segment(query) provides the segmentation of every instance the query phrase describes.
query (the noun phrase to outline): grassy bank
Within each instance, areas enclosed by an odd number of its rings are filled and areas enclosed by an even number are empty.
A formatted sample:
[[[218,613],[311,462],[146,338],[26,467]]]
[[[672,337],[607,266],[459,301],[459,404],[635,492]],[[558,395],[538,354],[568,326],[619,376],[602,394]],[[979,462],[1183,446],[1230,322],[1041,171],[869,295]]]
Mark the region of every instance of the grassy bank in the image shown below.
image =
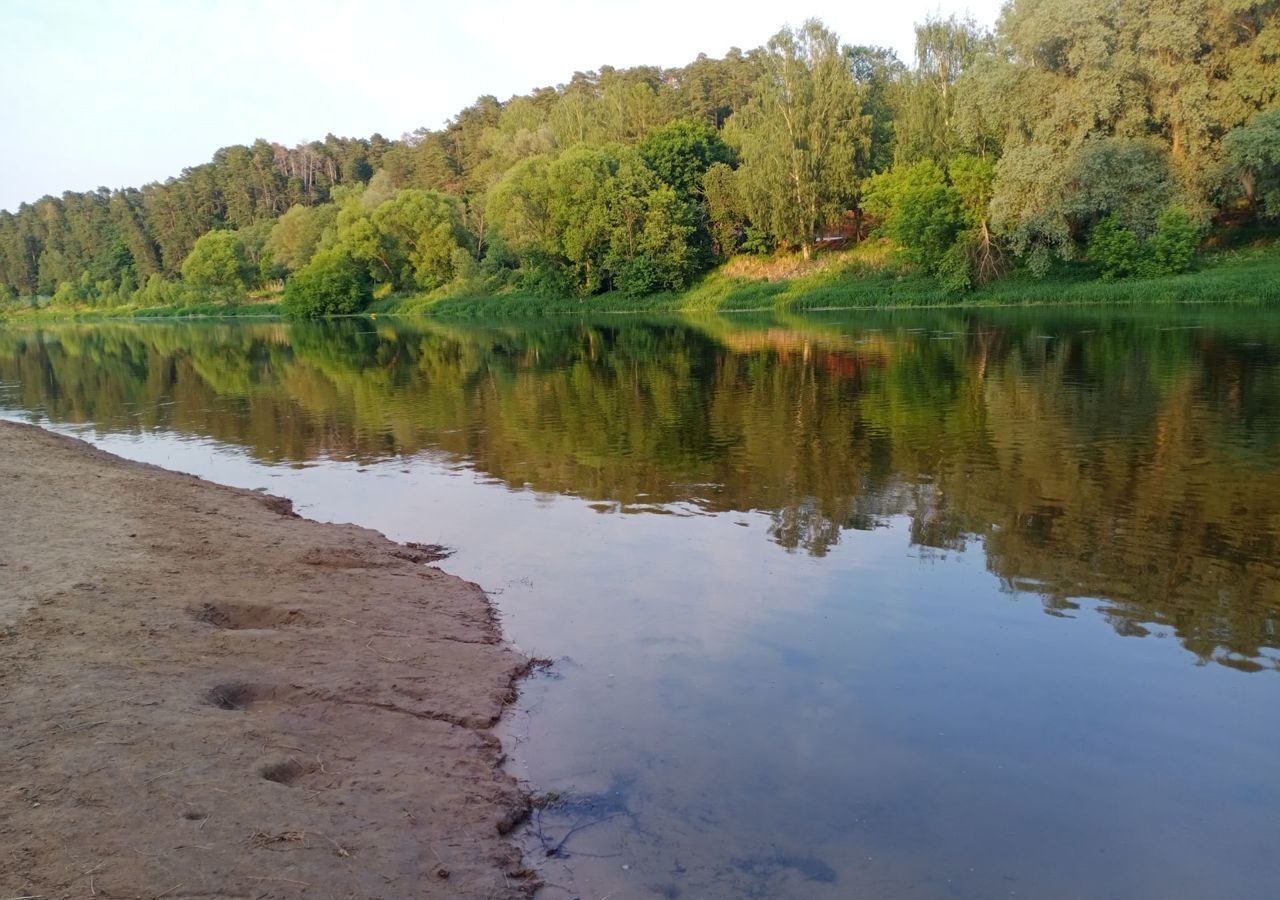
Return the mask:
[[[570,315],[589,313],[674,313],[823,310],[881,308],[1220,302],[1245,303],[1280,302],[1280,249],[1268,246],[1206,254],[1195,272],[1172,276],[1103,281],[1088,267],[1063,265],[1042,280],[1021,271],[966,294],[947,294],[936,280],[895,265],[874,245],[838,254],[831,254],[804,265],[795,260],[739,260],[707,275],[687,291],[636,297],[613,293],[584,298],[550,298],[514,292],[487,293],[462,291],[451,294],[388,298],[375,303],[370,311],[394,315],[426,315],[444,318],[492,318]]]
[[[218,318],[273,317],[281,316],[281,307],[277,302],[232,304],[207,302],[178,306],[142,307],[133,306],[75,309],[52,308],[47,306],[35,308],[25,304],[14,304],[7,308],[0,308],[0,319],[40,322],[49,321],[91,321],[105,319]]]
[[[487,319],[622,313],[664,313],[804,312],[817,310],[1167,303],[1238,303],[1263,304],[1280,302],[1280,244],[1270,242],[1241,248],[1226,248],[1203,254],[1195,271],[1173,276],[1102,281],[1089,266],[1061,264],[1045,278],[1035,279],[1023,270],[970,292],[949,295],[936,280],[895,262],[891,249],[881,242],[869,242],[846,252],[823,254],[808,262],[794,257],[762,258],[741,257],[705,276],[687,291],[636,297],[618,292],[589,297],[544,297],[507,289],[495,291],[476,286],[415,296],[392,296],[374,301],[366,311],[381,315]],[[65,310],[14,304],[1,312],[4,318],[31,320],[130,318],[210,318],[280,316],[280,303],[259,301],[235,305],[210,302],[180,306]]]

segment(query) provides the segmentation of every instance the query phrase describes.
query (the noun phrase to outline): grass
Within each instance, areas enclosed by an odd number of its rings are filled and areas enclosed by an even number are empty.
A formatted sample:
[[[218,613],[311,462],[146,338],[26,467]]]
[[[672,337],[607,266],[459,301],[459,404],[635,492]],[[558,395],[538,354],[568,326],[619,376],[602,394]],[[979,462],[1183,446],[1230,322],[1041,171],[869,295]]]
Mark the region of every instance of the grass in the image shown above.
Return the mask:
[[[280,305],[276,302],[233,304],[207,302],[177,306],[145,307],[125,306],[71,310],[47,307],[33,308],[27,305],[13,305],[8,308],[0,307],[0,319],[40,322],[69,320],[76,321],[92,321],[105,319],[216,318],[272,317],[281,315]]]
[[[1269,236],[1216,242],[1218,248],[1202,254],[1196,270],[1177,276],[1101,281],[1087,265],[1060,264],[1042,280],[1022,270],[979,289],[958,295],[945,292],[936,280],[904,266],[889,243],[871,240],[850,250],[821,254],[807,261],[795,256],[739,257],[705,276],[685,291],[637,297],[616,292],[585,298],[549,298],[507,289],[496,291],[480,286],[448,289],[424,295],[393,295],[374,300],[367,313],[459,319],[527,318],[630,313],[664,314],[750,312],[793,313],[822,310],[963,307],[1193,303],[1280,303],[1280,242]],[[211,302],[184,306],[69,311],[20,308],[0,309],[0,316],[25,319],[174,318],[264,316],[280,315],[278,302],[259,302],[230,306]]]
[[[946,293],[935,279],[910,270],[895,260],[891,250],[881,242],[870,242],[850,251],[825,255],[803,264],[793,257],[736,260],[705,276],[685,292],[634,297],[614,292],[587,298],[549,298],[513,292],[486,293],[479,290],[411,297],[391,297],[377,303],[370,310],[383,314],[448,318],[511,318],[614,313],[791,312],[819,310],[1158,303],[1271,303],[1280,301],[1280,247],[1268,244],[1203,254],[1197,270],[1176,276],[1103,281],[1086,265],[1062,264],[1041,280],[1022,270],[974,291],[957,295]]]

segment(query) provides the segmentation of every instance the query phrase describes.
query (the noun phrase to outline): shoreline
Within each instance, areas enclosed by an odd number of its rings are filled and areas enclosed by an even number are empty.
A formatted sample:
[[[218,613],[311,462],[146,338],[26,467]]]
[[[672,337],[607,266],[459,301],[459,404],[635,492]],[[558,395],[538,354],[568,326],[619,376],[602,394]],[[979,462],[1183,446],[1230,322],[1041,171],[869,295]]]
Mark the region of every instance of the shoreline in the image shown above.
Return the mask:
[[[0,529],[0,766],[6,814],[0,821],[0,889],[6,896],[299,897],[315,890],[329,897],[527,897],[538,885],[507,834],[528,815],[529,797],[502,767],[505,757],[493,730],[532,662],[505,642],[490,600],[479,587],[425,564],[440,557],[426,547],[396,544],[373,530],[301,520],[285,499],[219,485],[119,457],[35,426],[0,421]]]
[[[621,315],[792,314],[916,310],[987,310],[991,309],[1152,305],[1226,305],[1269,306],[1280,302],[1280,253],[1272,246],[1207,253],[1198,269],[1176,275],[1101,280],[1080,267],[1036,279],[1019,272],[967,292],[948,295],[933,278],[919,275],[896,275],[886,270],[822,269],[783,278],[727,273],[723,268],[709,272],[682,292],[631,297],[616,291],[587,297],[544,297],[509,289],[478,293],[467,287],[431,294],[399,294],[371,302],[362,312],[314,318],[345,318],[367,316],[448,321],[483,320],[500,321]],[[98,309],[0,308],[0,324],[65,320],[168,320],[285,318],[279,303],[259,302],[221,307],[208,302],[188,307],[113,307]]]
[[[240,320],[293,322],[380,318],[395,321],[480,322],[529,322],[551,320],[576,320],[600,317],[636,317],[692,319],[720,316],[743,316],[769,314],[800,316],[831,313],[955,312],[1013,310],[1055,310],[1122,309],[1134,307],[1231,307],[1254,308],[1280,305],[1280,301],[1267,295],[1249,299],[1156,299],[1033,301],[980,301],[948,303],[874,305],[838,305],[799,307],[760,306],[698,309],[593,308],[585,301],[577,311],[553,308],[498,313],[490,317],[479,314],[380,310],[297,319],[275,312],[264,313],[139,315],[137,310],[116,313],[111,311],[22,314],[15,316],[0,315],[0,325],[40,325],[66,323],[125,322],[185,322],[202,321],[223,322]]]

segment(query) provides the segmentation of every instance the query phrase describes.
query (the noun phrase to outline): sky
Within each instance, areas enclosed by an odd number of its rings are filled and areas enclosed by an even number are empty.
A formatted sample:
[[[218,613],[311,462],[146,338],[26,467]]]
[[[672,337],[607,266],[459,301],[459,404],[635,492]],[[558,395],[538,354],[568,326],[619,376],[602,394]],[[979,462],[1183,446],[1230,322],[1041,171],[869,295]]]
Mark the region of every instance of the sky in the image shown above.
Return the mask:
[[[291,145],[333,134],[363,138],[377,132],[393,139],[423,126],[435,127],[485,93],[505,99],[540,86],[567,83],[575,71],[646,64],[680,66],[702,53],[719,58],[733,45],[745,50],[761,45],[782,26],[817,16],[847,43],[887,45],[909,60],[913,24],[932,14],[969,14],[981,24],[994,24],[1001,0],[961,0],[940,6],[938,0],[810,0],[805,6],[752,0],[597,0],[462,0],[448,5],[408,0],[0,0],[0,208],[15,210],[21,202],[64,191],[136,186],[178,175],[184,167],[208,161],[217,148],[261,138]]]

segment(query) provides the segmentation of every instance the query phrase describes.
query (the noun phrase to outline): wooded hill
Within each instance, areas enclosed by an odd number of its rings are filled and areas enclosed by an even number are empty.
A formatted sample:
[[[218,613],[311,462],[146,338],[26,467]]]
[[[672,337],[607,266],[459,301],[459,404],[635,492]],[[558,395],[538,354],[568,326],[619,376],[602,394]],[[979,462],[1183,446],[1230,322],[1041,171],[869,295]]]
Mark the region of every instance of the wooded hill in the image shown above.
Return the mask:
[[[335,138],[290,148],[264,141],[227,148],[165,183],[47,197],[0,215],[0,295],[51,298],[59,306],[167,305],[209,299],[236,301],[253,289],[284,280],[286,300],[296,312],[352,312],[374,295],[426,292],[461,284],[565,296],[681,290],[703,271],[736,254],[812,251],[826,236],[858,241],[872,230],[893,240],[904,260],[958,293],[1022,266],[1042,275],[1058,260],[1087,260],[1106,278],[1186,269],[1209,223],[1280,219],[1280,0],[1012,0],[992,32],[955,17],[919,25],[915,58],[906,63],[884,48],[844,44],[817,20],[778,33],[762,48],[697,60],[682,68],[602,69],[505,101],[483,96],[439,130],[422,129],[399,140]]]

